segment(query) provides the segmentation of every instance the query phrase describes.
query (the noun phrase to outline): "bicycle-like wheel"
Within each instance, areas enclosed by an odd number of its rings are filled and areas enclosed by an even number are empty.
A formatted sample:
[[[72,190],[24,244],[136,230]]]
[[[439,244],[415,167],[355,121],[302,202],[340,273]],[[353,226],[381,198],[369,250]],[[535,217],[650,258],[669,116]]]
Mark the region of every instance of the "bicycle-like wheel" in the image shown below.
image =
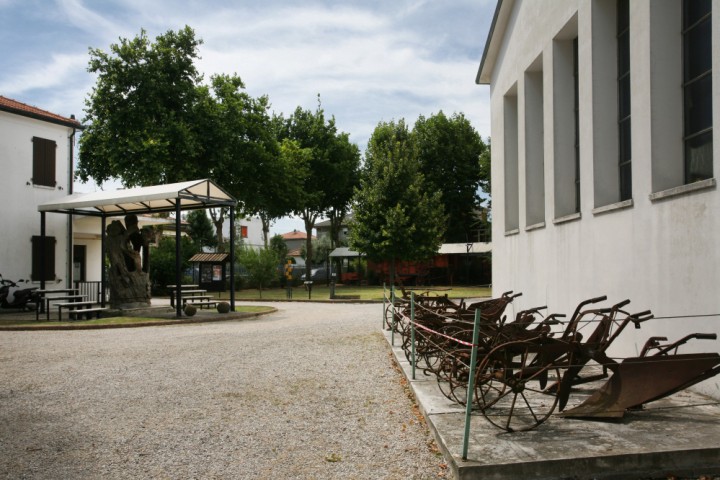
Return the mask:
[[[548,385],[555,385],[560,377],[559,368],[551,363],[544,362],[539,354],[541,345],[533,341],[513,341],[498,346],[488,353],[480,364],[477,380],[476,400],[484,416],[494,425],[509,432],[530,430],[542,424],[553,412],[559,399]]]

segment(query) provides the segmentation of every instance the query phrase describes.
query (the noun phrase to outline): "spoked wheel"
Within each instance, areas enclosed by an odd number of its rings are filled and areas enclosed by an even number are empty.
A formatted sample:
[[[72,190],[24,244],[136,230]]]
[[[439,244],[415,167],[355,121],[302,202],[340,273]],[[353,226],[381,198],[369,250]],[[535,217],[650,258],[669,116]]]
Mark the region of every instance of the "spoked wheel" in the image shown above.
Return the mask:
[[[501,345],[492,350],[484,359],[479,368],[478,402],[484,416],[494,425],[509,432],[530,430],[542,424],[553,412],[559,399],[547,386],[555,384],[560,377],[559,368],[551,364],[547,364],[538,357],[540,345],[532,342],[516,341]]]
[[[384,313],[385,329],[389,331],[393,329],[393,313],[394,311],[393,306],[390,302],[386,307]],[[401,309],[402,308],[396,305],[394,309],[398,311],[395,314],[395,323],[396,333],[398,330],[398,325],[401,323],[402,317],[400,313]]]
[[[437,373],[437,377],[438,385],[442,393],[449,399],[464,405],[467,397],[467,386],[469,375],[469,368],[470,350],[456,350],[445,355],[440,362]]]

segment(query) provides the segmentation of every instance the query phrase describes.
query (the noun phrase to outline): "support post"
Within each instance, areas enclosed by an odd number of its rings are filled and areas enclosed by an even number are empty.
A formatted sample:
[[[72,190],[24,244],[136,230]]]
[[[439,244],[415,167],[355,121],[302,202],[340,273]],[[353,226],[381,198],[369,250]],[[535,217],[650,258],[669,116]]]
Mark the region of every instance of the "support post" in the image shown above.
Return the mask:
[[[412,380],[416,379],[415,369],[416,371],[416,360],[415,353],[416,355],[415,342],[415,292],[411,292],[411,359],[412,367],[411,365],[412,373]]]
[[[395,288],[393,284],[391,287],[391,297],[392,307],[391,312],[392,316],[391,329],[391,346],[394,346],[394,341],[395,325],[396,327],[395,320],[396,316],[395,315]]]
[[[176,239],[176,273],[175,277],[176,283],[175,301],[176,313],[176,317],[180,318],[182,316],[181,279],[181,242],[180,221],[181,211],[180,198],[176,198],[176,212],[175,210],[176,217],[175,233]]]
[[[386,308],[387,304],[386,299],[387,301],[386,292],[386,285],[383,281],[383,299],[382,320],[382,325],[381,329],[383,330],[385,329],[386,317]]]
[[[106,217],[104,214],[101,218],[101,281],[100,288],[101,290],[100,295],[101,303],[101,307],[105,307],[106,300],[105,296],[106,288],[106,280],[107,282],[105,265],[106,253]]]
[[[45,256],[46,230],[46,214],[43,210],[41,213],[40,238],[41,236],[40,242],[41,244],[39,250],[39,262],[40,266],[39,270],[40,274],[40,289],[44,290],[45,288],[46,267],[45,262],[46,261]]]
[[[230,306],[231,312],[235,312],[235,271],[234,267],[235,261],[235,230],[234,226],[235,216],[235,211],[234,206],[231,206],[229,210],[230,224],[230,250],[229,254],[230,262]]]
[[[481,310],[479,307],[475,312],[473,335],[470,364],[470,372],[468,382],[468,386],[466,398],[466,406],[465,421],[463,443],[463,449],[462,460],[466,462],[468,449],[472,407],[474,391],[474,384],[476,367],[479,333],[479,329],[481,314]]]

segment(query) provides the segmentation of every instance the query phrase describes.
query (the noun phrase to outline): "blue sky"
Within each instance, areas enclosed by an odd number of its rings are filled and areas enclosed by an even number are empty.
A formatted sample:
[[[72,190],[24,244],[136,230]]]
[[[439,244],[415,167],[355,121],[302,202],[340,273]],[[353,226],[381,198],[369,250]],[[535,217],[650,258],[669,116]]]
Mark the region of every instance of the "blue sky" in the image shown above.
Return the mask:
[[[496,4],[495,0],[358,0],[346,1],[234,0],[121,0],[0,0],[0,94],[62,115],[84,119],[84,102],[96,79],[87,70],[89,46],[107,51],[120,37],[133,38],[144,28],[150,37],[189,25],[203,41],[198,67],[207,80],[213,73],[238,73],[252,96],[268,95],[274,111],[289,114],[298,106],[315,109],[319,92],[326,114],[335,116],[338,127],[363,149],[377,122],[403,118],[412,125],[419,115],[428,116],[441,110],[446,113],[463,112],[483,138],[490,135],[489,88],[473,83]],[[272,229],[276,234],[302,227],[301,221],[286,219],[278,222]],[[93,191],[96,185],[77,185],[77,191]]]

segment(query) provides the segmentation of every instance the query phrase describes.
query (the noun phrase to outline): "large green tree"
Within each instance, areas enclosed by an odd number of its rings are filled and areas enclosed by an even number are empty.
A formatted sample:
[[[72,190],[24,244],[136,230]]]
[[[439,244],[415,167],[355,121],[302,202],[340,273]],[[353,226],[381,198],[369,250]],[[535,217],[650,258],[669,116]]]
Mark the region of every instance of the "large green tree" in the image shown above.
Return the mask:
[[[455,113],[450,118],[441,111],[427,118],[420,116],[416,122],[412,132],[413,140],[416,146],[419,164],[428,186],[431,190],[440,192],[446,215],[446,230],[444,240],[450,243],[464,243],[473,239],[479,217],[481,201],[480,191],[489,179],[489,171],[483,169],[480,161],[487,149],[481,137],[462,113]]]
[[[323,110],[319,104],[315,112],[298,107],[288,119],[279,121],[278,138],[292,140],[299,149],[295,153],[295,158],[304,168],[293,169],[298,187],[293,209],[293,213],[303,219],[307,236],[306,243],[306,271],[310,272],[312,268],[312,232],[319,217],[333,209],[344,208],[342,203],[347,202],[340,191],[340,184],[352,191],[352,171],[357,171],[360,159],[359,149],[349,141],[348,135],[338,131],[333,117],[327,120]]]
[[[120,39],[120,43],[111,45],[109,53],[91,47],[88,71],[97,75],[97,81],[86,101],[84,124],[88,125],[80,138],[77,175],[83,182],[93,178],[98,184],[114,178],[120,179],[125,186],[138,186],[176,182],[193,178],[196,174],[196,166],[202,154],[200,125],[197,121],[198,103],[203,92],[197,89],[202,78],[194,65],[201,40],[196,39],[192,28],[186,27],[178,32],[169,31],[150,42],[144,30],[132,40]]]
[[[141,186],[204,178],[211,178],[238,199],[243,214],[280,217],[288,208],[278,210],[271,201],[285,194],[287,169],[282,168],[280,152],[269,114],[269,99],[265,96],[255,98],[246,93],[244,84],[238,75],[214,75],[206,85],[195,66],[201,41],[189,26],[176,32],[170,30],[151,41],[144,30],[132,40],[124,39],[110,46],[110,53],[91,48],[89,71],[97,75],[97,83],[86,100],[86,129],[80,140],[78,176],[83,182],[92,178],[99,183],[115,178],[127,186]],[[221,249],[223,244],[223,224],[227,216],[227,209],[214,209],[210,211]],[[283,196],[284,206],[289,201]]]
[[[237,75],[217,75],[212,77],[210,87],[200,87],[204,92],[197,121],[203,124],[201,129],[205,133],[202,146],[203,154],[198,166],[201,175],[215,180],[238,200],[242,211],[246,215],[262,215],[267,201],[281,194],[285,199],[284,184],[279,183],[278,178],[286,173],[281,163],[279,147],[272,128],[269,112],[269,100],[266,96],[252,97],[245,90],[245,85]],[[222,227],[228,214],[227,209],[212,209],[211,215],[218,237],[218,244],[223,246]],[[269,225],[263,224],[266,239]]]
[[[388,261],[390,265],[390,282],[394,283],[396,260],[421,260],[433,257],[440,247],[446,223],[440,193],[429,189],[419,168],[415,144],[403,119],[397,122],[381,122],[375,129],[369,141],[360,180],[360,188],[355,191],[354,217],[351,223],[349,243],[351,248],[367,255],[369,259],[377,261]]]

